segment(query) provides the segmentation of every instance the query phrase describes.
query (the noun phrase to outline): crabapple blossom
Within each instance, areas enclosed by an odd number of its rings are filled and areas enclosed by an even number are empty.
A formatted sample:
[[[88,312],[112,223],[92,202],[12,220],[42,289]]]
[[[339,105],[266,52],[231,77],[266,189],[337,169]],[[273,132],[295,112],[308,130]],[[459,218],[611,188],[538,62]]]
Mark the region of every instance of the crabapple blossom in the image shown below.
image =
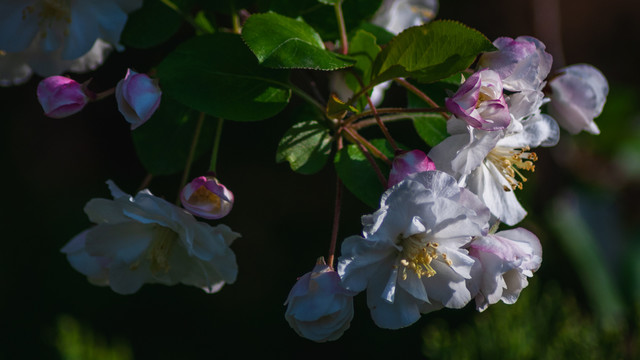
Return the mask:
[[[425,153],[420,150],[412,150],[395,156],[393,160],[388,182],[388,187],[392,187],[403,180],[408,176],[415,173],[426,171],[436,170],[435,164],[428,157]]]
[[[405,327],[417,321],[422,314],[437,310],[443,307],[461,308],[471,300],[472,296],[465,283],[471,276],[470,272],[474,262],[465,248],[474,236],[487,235],[490,212],[474,194],[459,186],[454,178],[442,171],[428,171],[411,175],[382,195],[380,209],[373,213],[362,217],[363,235],[347,237],[342,244],[342,255],[339,260],[338,271],[346,288],[355,291],[367,290],[367,302],[374,322],[380,327],[395,329]]]
[[[180,194],[180,199],[182,204],[185,209],[194,215],[208,219],[218,219],[224,217],[231,211],[234,201],[234,197],[233,193],[220,183],[214,175],[199,176],[193,180],[183,188]]]
[[[81,111],[90,99],[87,95],[84,86],[69,78],[61,76],[53,76],[44,79],[40,82],[37,88],[37,94],[38,100],[43,108],[45,115],[52,118],[63,118]]]
[[[528,36],[521,36],[515,39],[507,37],[500,37],[493,42],[494,46],[499,50],[482,54],[478,63],[478,67],[482,69],[487,68],[496,71],[502,80],[503,88],[510,91],[535,90],[539,90],[543,87],[544,81],[550,71],[553,59],[551,55],[545,51],[546,47],[542,42],[535,38]]]
[[[503,88],[501,80],[497,72],[485,69],[477,72],[470,76],[460,87],[455,94],[445,100],[446,108],[455,116],[473,127],[489,131],[503,129],[509,125],[511,118],[503,93]]]
[[[526,217],[526,212],[517,199],[514,191],[522,187],[527,178],[522,174],[523,170],[534,171],[537,155],[531,149],[540,146],[554,146],[559,141],[559,129],[557,123],[549,116],[537,113],[522,121],[514,119],[506,130],[486,131],[469,127],[461,120],[452,117],[447,124],[447,130],[451,135],[433,148],[428,155],[434,161],[437,169],[447,172],[458,179],[460,184],[479,196],[495,217],[509,225],[514,225]]]
[[[108,184],[114,199],[92,199],[85,207],[85,212],[96,225],[80,233],[62,248],[73,268],[87,276],[93,284],[110,286],[113,291],[122,294],[133,294],[145,283],[158,283],[166,285],[184,284],[199,287],[209,293],[218,292],[225,283],[233,283],[238,275],[235,256],[229,245],[240,236],[224,225],[212,226],[195,220],[193,216],[182,209],[160,198],[154,196],[147,190],[142,190],[134,197],[125,193],[109,180]]]
[[[602,113],[609,89],[607,80],[599,70],[588,64],[577,64],[557,70],[559,74],[551,79],[548,85],[551,90],[549,96],[551,100],[548,107],[549,114],[557,120],[560,126],[564,128],[571,134],[576,134],[583,130],[593,134],[599,134],[600,130],[593,120]]]
[[[321,258],[312,271],[300,277],[290,292],[285,303],[287,307],[285,318],[291,327],[301,336],[317,342],[322,342],[336,340],[349,328],[353,315],[353,297],[356,293],[345,289],[341,284],[340,275],[324,263],[324,259]]]
[[[475,297],[476,306],[479,311],[484,311],[488,306],[501,300],[505,303],[512,304],[516,302],[522,289],[528,285],[527,277],[532,277],[534,272],[540,267],[542,260],[542,247],[537,237],[532,233],[522,228],[517,228],[499,232],[495,234],[474,238],[469,247],[469,255],[476,260],[472,274],[472,278],[468,281],[473,293],[477,293]]]
[[[115,94],[119,111],[124,116],[125,120],[131,124],[131,129],[133,130],[145,123],[159,107],[162,93],[158,85],[157,80],[153,80],[145,74],[140,74],[128,68],[125,78],[119,81],[116,87]]]
[[[0,85],[6,86],[19,84],[27,81],[32,72],[45,76],[57,75],[69,70],[76,72],[82,72],[93,70],[103,62],[108,52],[118,43],[129,13],[141,7],[143,0],[4,0],[0,5]]]

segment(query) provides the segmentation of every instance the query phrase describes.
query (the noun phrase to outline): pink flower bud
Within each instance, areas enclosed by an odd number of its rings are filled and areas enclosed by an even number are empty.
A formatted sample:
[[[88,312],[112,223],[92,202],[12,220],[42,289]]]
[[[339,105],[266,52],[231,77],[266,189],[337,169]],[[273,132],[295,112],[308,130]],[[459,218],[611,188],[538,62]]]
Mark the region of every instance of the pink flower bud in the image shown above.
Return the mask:
[[[116,87],[116,98],[119,110],[127,122],[131,123],[132,130],[144,124],[153,114],[159,106],[162,93],[157,83],[157,80],[153,80],[145,74],[140,74],[128,68],[125,78],[119,81]]]
[[[191,181],[181,192],[180,196],[183,207],[191,213],[197,216],[208,219],[219,219],[225,216],[231,211],[234,201],[233,193],[230,191],[213,176],[201,176]]]
[[[86,95],[82,85],[69,78],[61,76],[52,76],[44,79],[40,82],[37,88],[37,96],[46,116],[53,118],[63,118],[79,112],[89,102],[89,97]]]
[[[445,99],[446,108],[455,116],[469,125],[475,128],[490,131],[500,130],[505,128],[510,124],[511,116],[503,94],[503,86],[500,77],[497,72],[486,69],[477,72],[472,75],[464,82],[453,96]]]
[[[561,126],[572,134],[576,134],[583,130],[593,134],[600,134],[599,128],[593,120],[600,115],[603,109],[609,89],[607,80],[599,70],[589,64],[579,64],[566,67],[559,70],[560,74],[549,82],[551,90],[548,113],[555,118]]]
[[[408,176],[415,173],[436,170],[435,164],[431,160],[425,153],[420,150],[414,150],[398,155],[394,158],[388,181],[388,186],[391,187],[397,184],[403,180]]]

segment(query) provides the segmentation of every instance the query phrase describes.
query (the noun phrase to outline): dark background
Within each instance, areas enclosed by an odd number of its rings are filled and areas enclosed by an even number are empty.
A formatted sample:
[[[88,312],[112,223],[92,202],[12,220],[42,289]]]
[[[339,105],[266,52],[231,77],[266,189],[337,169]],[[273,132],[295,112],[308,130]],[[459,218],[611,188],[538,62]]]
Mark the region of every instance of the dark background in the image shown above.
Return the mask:
[[[179,359],[261,357],[274,354],[276,358],[421,357],[423,328],[441,318],[454,326],[469,324],[476,315],[472,307],[426,315],[410,328],[393,331],[377,328],[370,319],[363,294],[356,297],[356,314],[350,328],[339,341],[318,345],[295,335],[284,319],[284,300],[297,277],[311,270],[316,258],[327,253],[331,231],[335,177],[331,165],[315,176],[295,175],[286,164],[275,164],[275,150],[279,139],[289,124],[276,118],[256,123],[225,123],[218,165],[220,178],[237,196],[233,211],[220,222],[243,234],[232,246],[239,262],[238,282],[211,296],[194,287],[146,285],[135,295],[121,296],[106,288],[91,286],[82,275],[73,270],[59,250],[70,239],[91,224],[82,210],[89,198],[110,196],[104,182],[111,178],[125,191],[134,194],[146,173],[134,153],[129,126],[117,111],[114,98],[91,104],[78,115],[58,120],[45,117],[34,93],[40,77],[34,76],[26,85],[0,89],[4,195],[0,265],[2,292],[0,299],[0,359],[55,359],[61,356],[56,347],[62,315],[70,317],[108,343],[122,342],[129,346],[136,359]],[[639,31],[637,25],[638,3],[631,0],[591,1],[559,0],[560,22],[553,21],[553,1],[478,1],[442,0],[438,17],[458,20],[485,33],[487,37],[533,35],[545,42],[556,60],[554,66],[583,62],[595,65],[607,76],[613,89],[638,89],[637,52]],[[574,294],[585,312],[591,312],[578,276],[552,234],[545,227],[544,214],[549,202],[567,188],[595,186],[607,195],[612,205],[625,214],[624,223],[631,228],[638,218],[635,202],[638,198],[637,179],[618,175],[607,154],[599,155],[595,146],[595,154],[585,154],[567,166],[571,152],[542,150],[532,184],[520,195],[531,215],[522,225],[539,235],[545,250],[544,264],[533,281],[553,281]],[[96,90],[113,87],[129,67],[145,70],[145,66],[160,60],[169,46],[148,51],[132,50],[112,54],[104,66],[93,73],[73,77],[80,81],[93,77]],[[360,232],[359,216],[372,211],[348,193],[344,199],[339,239]],[[179,175],[153,178],[150,189],[173,202],[179,182]],[[412,132],[411,125],[393,124],[391,133]],[[200,159],[192,169],[193,176],[207,167],[206,159]],[[389,96],[401,96],[392,90]]]

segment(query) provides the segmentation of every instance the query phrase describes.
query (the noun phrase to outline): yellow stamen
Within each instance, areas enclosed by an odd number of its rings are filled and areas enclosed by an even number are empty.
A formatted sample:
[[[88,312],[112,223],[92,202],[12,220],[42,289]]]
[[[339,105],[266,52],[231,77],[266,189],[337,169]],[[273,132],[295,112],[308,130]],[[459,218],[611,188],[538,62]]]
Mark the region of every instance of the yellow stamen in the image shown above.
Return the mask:
[[[506,191],[510,191],[523,188],[523,182],[527,182],[527,178],[518,170],[524,170],[534,172],[535,168],[534,161],[537,161],[538,158],[536,154],[532,152],[527,152],[531,149],[528,146],[521,149],[514,149],[502,147],[496,147],[487,155],[486,160],[487,160],[494,164],[501,174],[507,181],[509,186],[503,184],[503,189]]]
[[[189,203],[196,206],[210,206],[212,207],[211,211],[219,211],[222,205],[222,201],[220,197],[209,190],[204,186],[200,186],[196,191],[192,193],[188,200]]]
[[[147,258],[150,262],[150,270],[154,275],[161,272],[168,273],[170,268],[169,263],[170,251],[178,238],[178,234],[169,228],[157,225],[154,230],[153,239],[147,252]]]
[[[407,237],[400,236],[399,238],[403,249],[400,254],[400,265],[402,265],[402,279],[407,280],[407,269],[413,271],[420,279],[422,276],[429,277],[434,276],[436,272],[431,265],[431,262],[438,257],[437,249],[439,245],[438,243],[426,241],[427,235],[425,232]]]

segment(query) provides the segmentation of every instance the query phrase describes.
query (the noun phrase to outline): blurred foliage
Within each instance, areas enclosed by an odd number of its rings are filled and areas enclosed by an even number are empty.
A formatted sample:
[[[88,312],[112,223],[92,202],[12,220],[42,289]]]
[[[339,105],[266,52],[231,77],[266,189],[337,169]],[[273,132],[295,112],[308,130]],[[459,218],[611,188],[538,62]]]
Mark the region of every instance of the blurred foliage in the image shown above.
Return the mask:
[[[80,323],[72,317],[67,315],[60,315],[57,321],[57,333],[56,346],[59,352],[60,358],[64,360],[133,360],[133,354],[128,344],[121,340],[117,340],[110,343],[101,335],[94,332],[86,326]]]
[[[473,317],[473,321],[457,327],[449,325],[444,319],[438,319],[424,329],[423,336],[423,353],[430,359],[612,359],[631,358],[629,352],[640,344],[640,337],[636,334],[625,333],[624,323],[620,327],[606,330],[594,319],[585,313],[574,296],[554,283],[549,283],[541,286],[535,278],[529,288],[524,290],[516,304],[508,305],[501,303],[491,306],[488,310]]]

